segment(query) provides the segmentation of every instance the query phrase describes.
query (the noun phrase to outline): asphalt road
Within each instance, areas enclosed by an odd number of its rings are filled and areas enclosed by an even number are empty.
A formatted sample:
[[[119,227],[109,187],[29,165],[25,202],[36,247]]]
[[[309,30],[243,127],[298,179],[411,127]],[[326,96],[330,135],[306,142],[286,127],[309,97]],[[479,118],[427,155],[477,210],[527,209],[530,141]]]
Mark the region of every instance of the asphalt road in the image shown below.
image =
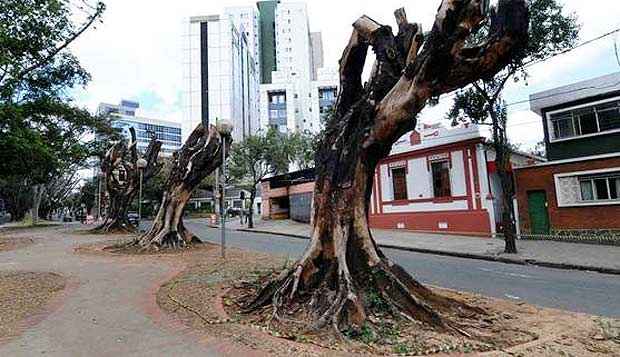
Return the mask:
[[[555,269],[532,266],[513,265],[470,259],[440,256],[388,249],[384,249],[385,254],[402,266],[420,281],[427,284],[516,301],[521,301],[540,306],[610,317],[620,317],[620,276],[586,272]],[[300,256],[308,244],[308,240],[272,235],[231,231],[227,231],[227,245],[240,248],[296,258]],[[219,230],[209,228],[204,223],[185,223],[189,228],[204,240],[216,243],[220,240]]]

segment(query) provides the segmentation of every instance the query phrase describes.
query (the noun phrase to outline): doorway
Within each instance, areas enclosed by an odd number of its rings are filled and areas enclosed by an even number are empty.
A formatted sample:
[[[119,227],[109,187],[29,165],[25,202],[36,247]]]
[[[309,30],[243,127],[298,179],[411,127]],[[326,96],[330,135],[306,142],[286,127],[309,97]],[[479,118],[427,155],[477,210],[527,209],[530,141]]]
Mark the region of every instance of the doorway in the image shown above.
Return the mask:
[[[541,235],[548,235],[550,232],[550,224],[548,212],[548,204],[546,191],[528,191],[528,207],[531,231],[532,234]]]

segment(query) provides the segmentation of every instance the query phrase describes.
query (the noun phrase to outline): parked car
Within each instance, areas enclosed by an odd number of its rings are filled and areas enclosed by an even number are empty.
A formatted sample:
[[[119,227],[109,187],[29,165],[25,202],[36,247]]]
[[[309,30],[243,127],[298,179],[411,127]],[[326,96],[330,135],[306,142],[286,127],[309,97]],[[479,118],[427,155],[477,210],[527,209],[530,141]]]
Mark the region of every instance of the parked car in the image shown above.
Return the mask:
[[[129,212],[127,217],[128,217],[129,224],[130,223],[135,226],[138,226],[139,222],[139,217],[138,213],[134,212]]]

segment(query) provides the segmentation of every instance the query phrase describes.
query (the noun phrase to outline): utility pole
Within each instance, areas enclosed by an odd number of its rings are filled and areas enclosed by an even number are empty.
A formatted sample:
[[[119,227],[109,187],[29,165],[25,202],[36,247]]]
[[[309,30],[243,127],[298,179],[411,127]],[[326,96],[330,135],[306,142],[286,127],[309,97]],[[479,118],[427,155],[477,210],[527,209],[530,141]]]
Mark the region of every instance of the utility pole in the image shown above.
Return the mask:
[[[225,203],[226,181],[226,150],[227,140],[230,140],[230,136],[233,130],[233,124],[226,120],[217,121],[216,127],[221,136],[222,144],[222,172],[221,179],[217,181],[220,188],[220,218],[221,226],[220,224],[221,236],[221,255],[224,260],[226,256],[226,235],[225,231],[226,211]]]

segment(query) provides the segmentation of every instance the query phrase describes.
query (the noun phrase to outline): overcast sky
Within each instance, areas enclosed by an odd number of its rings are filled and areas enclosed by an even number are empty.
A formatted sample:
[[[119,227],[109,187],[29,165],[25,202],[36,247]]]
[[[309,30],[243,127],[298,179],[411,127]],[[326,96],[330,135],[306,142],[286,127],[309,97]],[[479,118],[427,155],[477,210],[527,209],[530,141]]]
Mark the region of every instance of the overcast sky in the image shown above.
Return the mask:
[[[172,1],[134,0],[104,0],[107,6],[103,24],[83,35],[72,47],[83,66],[92,74],[92,80],[88,87],[77,92],[76,102],[94,111],[100,102],[118,103],[123,98],[139,100],[143,108],[142,113],[148,116],[180,122],[182,118],[182,99],[183,33],[189,17],[222,13],[223,7],[255,5],[253,1],[235,0],[176,0]],[[394,25],[393,10],[405,6],[411,22],[420,22],[429,30],[440,0],[308,0],[311,30],[323,32],[326,65],[335,67],[351,32],[351,24],[363,13],[380,22]],[[620,71],[614,50],[614,39],[620,44],[620,36],[610,36],[605,39],[532,67],[528,83],[511,84],[505,94],[506,101],[510,103],[527,99],[531,93],[614,72]],[[582,26],[581,40],[588,40],[620,26],[620,3],[616,0],[561,0],[565,5],[566,11],[576,13]],[[542,139],[542,126],[538,117],[528,110],[529,104],[509,106],[511,140],[529,147]],[[428,123],[441,121],[450,103],[445,99],[438,107],[426,109],[419,119]]]

